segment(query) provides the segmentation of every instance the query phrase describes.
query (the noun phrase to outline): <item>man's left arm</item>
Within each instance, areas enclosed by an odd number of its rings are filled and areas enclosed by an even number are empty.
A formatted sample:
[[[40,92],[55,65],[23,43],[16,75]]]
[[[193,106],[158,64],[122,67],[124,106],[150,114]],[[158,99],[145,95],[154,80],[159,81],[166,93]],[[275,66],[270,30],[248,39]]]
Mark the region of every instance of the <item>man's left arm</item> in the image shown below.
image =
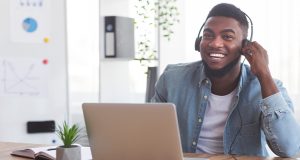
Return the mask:
[[[279,88],[280,92],[279,92],[268,97],[263,99],[260,105],[262,112],[262,128],[266,136],[269,146],[276,155],[283,157],[291,157],[296,155],[300,150],[300,127],[296,120],[294,116],[292,103],[286,93],[285,89],[280,89]]]
[[[252,73],[256,75],[260,83],[261,87],[262,97],[263,99],[260,105],[263,114],[262,117],[262,126],[270,147],[274,153],[280,156],[285,157],[290,157],[296,155],[300,150],[300,127],[295,118],[293,112],[293,108],[292,103],[284,87],[282,87],[282,83],[278,81],[276,85],[271,75],[268,65],[268,56],[267,52],[261,45],[256,42],[250,42],[246,47],[242,48],[246,58],[250,64]]]

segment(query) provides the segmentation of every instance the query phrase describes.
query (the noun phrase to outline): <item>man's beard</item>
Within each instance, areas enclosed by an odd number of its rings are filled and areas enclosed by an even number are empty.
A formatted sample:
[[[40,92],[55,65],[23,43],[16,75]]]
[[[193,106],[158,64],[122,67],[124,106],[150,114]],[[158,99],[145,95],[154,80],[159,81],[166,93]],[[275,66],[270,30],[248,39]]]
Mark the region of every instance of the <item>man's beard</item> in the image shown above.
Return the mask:
[[[214,70],[209,67],[205,61],[203,61],[204,66],[206,75],[209,77],[211,77],[220,78],[224,76],[231,71],[234,67],[240,60],[240,57],[242,56],[238,56],[238,57],[224,67],[220,69]]]

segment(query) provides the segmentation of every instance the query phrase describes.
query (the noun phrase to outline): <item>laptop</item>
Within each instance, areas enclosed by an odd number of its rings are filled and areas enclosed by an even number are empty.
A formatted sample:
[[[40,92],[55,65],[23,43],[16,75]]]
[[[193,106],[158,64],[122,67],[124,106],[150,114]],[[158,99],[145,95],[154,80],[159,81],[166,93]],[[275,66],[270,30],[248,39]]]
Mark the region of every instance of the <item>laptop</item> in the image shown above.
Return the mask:
[[[123,104],[121,103],[84,103],[82,107],[92,156],[94,160],[155,160],[184,160],[180,140],[175,104],[167,103]],[[189,160],[204,159],[206,158],[192,158]]]

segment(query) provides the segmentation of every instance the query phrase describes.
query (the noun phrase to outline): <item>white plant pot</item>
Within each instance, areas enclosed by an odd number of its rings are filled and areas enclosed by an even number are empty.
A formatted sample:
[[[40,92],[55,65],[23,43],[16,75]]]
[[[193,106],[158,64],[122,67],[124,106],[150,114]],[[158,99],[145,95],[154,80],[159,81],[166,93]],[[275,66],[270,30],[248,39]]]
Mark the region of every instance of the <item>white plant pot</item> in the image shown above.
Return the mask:
[[[81,148],[82,147],[78,146],[73,145],[73,146],[69,148],[65,148],[61,146],[57,147],[56,152],[56,160],[81,160]]]

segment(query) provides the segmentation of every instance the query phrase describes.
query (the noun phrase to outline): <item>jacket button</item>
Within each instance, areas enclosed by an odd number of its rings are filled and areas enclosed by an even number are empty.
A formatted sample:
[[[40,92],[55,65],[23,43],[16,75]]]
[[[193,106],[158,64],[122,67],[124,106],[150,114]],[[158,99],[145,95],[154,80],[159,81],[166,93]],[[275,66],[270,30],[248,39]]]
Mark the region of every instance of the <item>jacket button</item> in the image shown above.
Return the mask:
[[[194,140],[192,143],[195,147],[196,143]]]
[[[207,99],[207,96],[205,94],[204,99]]]
[[[263,106],[263,108],[265,111],[268,107],[269,106]]]
[[[200,119],[199,117],[198,122],[201,123],[202,121],[201,117]]]

